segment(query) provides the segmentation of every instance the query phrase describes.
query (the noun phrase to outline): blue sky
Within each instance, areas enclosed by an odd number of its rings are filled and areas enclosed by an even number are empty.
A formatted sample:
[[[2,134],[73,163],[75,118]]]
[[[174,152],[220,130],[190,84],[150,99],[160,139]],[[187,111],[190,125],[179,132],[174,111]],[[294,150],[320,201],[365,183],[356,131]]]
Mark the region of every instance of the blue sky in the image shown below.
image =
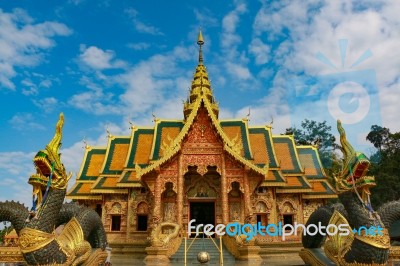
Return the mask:
[[[19,200],[30,206],[31,188],[27,183],[29,175],[33,173],[32,158],[52,137],[59,112],[64,112],[65,118],[62,158],[67,169],[76,173],[83,157],[83,138],[92,146],[107,145],[106,128],[112,135],[129,135],[129,121],[140,126],[152,126],[152,112],[159,118],[182,119],[182,100],[186,98],[198,57],[197,34],[201,27],[204,37],[204,59],[220,109],[220,118],[244,118],[250,109],[250,125],[266,125],[273,119],[274,134],[279,134],[292,125],[298,126],[303,119],[326,120],[333,127],[337,118],[341,118],[355,144],[364,149],[369,149],[364,139],[372,124],[387,126],[394,132],[400,131],[397,106],[400,99],[399,71],[400,67],[400,1],[369,1],[361,4],[356,1],[203,1],[112,1],[108,0],[34,1],[13,0],[0,2],[0,94],[2,103],[0,121],[0,200],[10,199]]]

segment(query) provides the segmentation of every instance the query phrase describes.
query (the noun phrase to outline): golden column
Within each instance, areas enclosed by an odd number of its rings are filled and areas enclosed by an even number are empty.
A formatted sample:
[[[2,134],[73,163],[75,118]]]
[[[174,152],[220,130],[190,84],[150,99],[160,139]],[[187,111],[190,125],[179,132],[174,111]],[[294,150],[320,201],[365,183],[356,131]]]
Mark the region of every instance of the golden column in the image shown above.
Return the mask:
[[[183,185],[184,185],[183,179],[182,162],[182,156],[180,156],[179,159],[178,163],[178,167],[177,188],[177,196],[176,200],[177,208],[177,222],[179,225],[183,225],[183,218],[182,220],[183,214],[183,197],[184,189]]]
[[[133,188],[128,190],[127,208],[127,218],[126,225],[127,223],[126,234],[126,239],[130,239],[132,227],[131,222],[132,218],[133,220],[133,215],[131,209],[132,211],[132,191],[134,190]]]
[[[252,214],[250,204],[250,193],[248,175],[248,170],[249,170],[245,165],[244,172],[243,182],[244,190],[244,204],[245,218]]]
[[[155,217],[156,218],[158,223],[161,222],[162,217],[161,214],[161,180],[160,173],[158,170],[157,176],[155,181],[154,194],[154,202],[153,221]]]
[[[225,158],[223,154],[220,156],[222,157],[221,162],[222,160],[221,182],[221,198],[222,216],[223,224],[228,224],[229,220],[228,198],[228,184],[226,176],[225,163]]]

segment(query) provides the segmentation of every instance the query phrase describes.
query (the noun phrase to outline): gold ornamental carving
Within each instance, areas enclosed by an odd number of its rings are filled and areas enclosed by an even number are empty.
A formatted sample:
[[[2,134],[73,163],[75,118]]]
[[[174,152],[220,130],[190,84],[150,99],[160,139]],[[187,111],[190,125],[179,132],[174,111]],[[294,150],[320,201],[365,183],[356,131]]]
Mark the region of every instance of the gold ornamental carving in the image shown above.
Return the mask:
[[[279,211],[281,214],[291,212],[297,212],[298,206],[299,206],[299,202],[298,198],[294,195],[290,196],[289,195],[285,195],[282,197],[278,197],[277,201],[278,201],[277,203]],[[292,210],[288,211],[288,209],[289,208]]]
[[[44,247],[50,243],[54,240],[55,240],[55,235],[38,230],[30,228],[24,228],[20,231],[19,238],[19,243],[21,250],[22,253],[27,253],[32,252],[36,250],[38,250]]]
[[[355,238],[363,242],[375,247],[383,249],[389,249],[390,247],[390,239],[389,234],[387,229],[383,229],[382,232],[384,234],[380,235],[376,234],[377,235],[370,235],[366,234],[365,230],[360,233],[362,234],[358,235],[355,235]]]
[[[311,201],[307,203],[303,203],[303,211],[304,221],[306,222],[312,213],[319,207],[323,205],[324,204],[320,201]]]
[[[228,180],[229,184],[228,193],[232,192],[230,191],[238,190],[242,193],[244,194],[245,193],[243,185],[243,178],[241,177],[238,177],[234,178],[229,178]]]
[[[175,158],[167,162],[165,165],[161,166],[160,171],[160,175],[158,176],[162,176],[164,178],[169,177],[167,178],[172,178],[175,180],[178,175],[179,166],[178,165],[178,160],[175,156]]]
[[[166,139],[163,140],[160,146],[160,155],[161,157],[171,148],[171,144],[173,144],[173,138],[171,138],[169,134],[167,134]]]
[[[213,128],[212,122],[209,116],[208,116],[206,108],[202,107],[200,107],[198,111],[198,113],[196,119],[192,125],[192,130],[188,133],[187,138],[187,143],[195,143],[200,144],[204,143],[206,144],[213,143],[219,143],[220,141],[217,134]]]
[[[345,255],[350,249],[355,238],[369,245],[382,249],[390,249],[390,240],[387,229],[383,229],[383,235],[378,235],[372,236],[365,235],[365,232],[361,232],[361,235],[357,235],[350,231],[350,234],[342,236],[339,234],[329,236],[324,246],[325,252],[328,258],[335,262],[337,265],[352,266],[382,266],[387,264],[365,264],[356,262],[352,263],[349,263],[344,260]],[[341,224],[348,224],[348,222],[344,216],[335,210],[328,224],[333,224],[338,226]]]
[[[178,236],[181,226],[175,223],[167,222],[163,222],[158,225],[152,230],[150,238],[151,244],[154,247],[162,247],[160,246],[166,247],[170,241],[174,238]]]
[[[148,214],[148,204],[145,202],[144,201],[140,202],[137,206],[137,213],[140,214]]]
[[[116,199],[113,199],[113,201],[110,201],[105,203],[105,209],[107,214],[119,214],[123,215],[126,214],[127,206],[127,202],[123,201],[114,201]],[[125,198],[124,200],[126,200]]]
[[[212,154],[212,155],[208,154],[206,155],[185,155],[183,156],[182,165],[183,169],[187,169],[183,172],[186,172],[189,166],[197,166],[197,172],[201,175],[202,175],[206,174],[208,170],[207,167],[210,166],[216,166],[217,168],[217,172],[219,172],[221,168],[221,156]]]
[[[235,160],[234,161],[231,157],[227,157],[225,161],[225,164],[226,170],[237,169],[242,169],[240,170],[244,169],[243,165],[239,163]]]
[[[163,192],[172,192],[176,194],[178,193],[177,186],[177,182],[176,177],[161,177],[160,175],[160,179],[162,180],[157,181],[161,183],[161,187],[165,189],[164,190]],[[172,186],[170,187],[166,188],[167,186]]]

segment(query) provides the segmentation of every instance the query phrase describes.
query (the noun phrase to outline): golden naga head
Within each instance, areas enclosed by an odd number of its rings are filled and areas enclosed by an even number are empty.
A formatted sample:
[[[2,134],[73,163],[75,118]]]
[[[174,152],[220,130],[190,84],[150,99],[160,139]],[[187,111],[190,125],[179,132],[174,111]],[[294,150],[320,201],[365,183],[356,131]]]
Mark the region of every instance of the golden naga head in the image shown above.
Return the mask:
[[[342,125],[340,120],[338,120],[337,125],[338,131],[340,135],[341,149],[343,153],[343,167],[341,172],[335,177],[337,190],[339,193],[347,191],[356,189],[365,194],[370,194],[369,188],[376,185],[374,176],[367,175],[370,164],[369,160],[364,153],[355,151],[353,147],[347,139],[345,131]]]
[[[58,190],[66,189],[69,180],[72,174],[67,175],[65,168],[60,159],[60,155],[59,150],[61,146],[62,133],[62,129],[64,122],[64,116],[62,112],[57,123],[55,134],[52,140],[46,146],[44,150],[40,150],[35,156],[33,160],[36,170],[36,174],[33,174],[29,179],[28,183],[33,186],[33,195],[36,197],[38,205],[41,201],[45,191],[48,186],[52,189],[60,189]]]

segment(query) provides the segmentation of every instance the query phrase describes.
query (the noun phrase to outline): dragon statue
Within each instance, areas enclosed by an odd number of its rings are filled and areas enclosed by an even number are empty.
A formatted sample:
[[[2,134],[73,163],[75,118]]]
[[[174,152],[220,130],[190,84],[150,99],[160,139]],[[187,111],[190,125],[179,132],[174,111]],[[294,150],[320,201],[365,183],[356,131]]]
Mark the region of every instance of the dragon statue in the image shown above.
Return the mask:
[[[400,201],[389,202],[385,204],[377,211],[373,210],[370,200],[370,188],[376,185],[374,177],[367,174],[370,162],[364,154],[356,151],[348,141],[340,120],[337,120],[337,127],[340,134],[341,149],[344,155],[342,171],[335,177],[338,196],[341,203],[337,203],[330,206],[323,206],[313,212],[306,224],[306,228],[310,225],[316,225],[320,224],[326,226],[333,224],[337,226],[343,224],[348,226],[348,234],[330,234],[317,232],[315,236],[307,235],[302,235],[302,241],[304,249],[299,254],[307,264],[314,265],[335,265],[354,266],[387,265],[391,245],[390,244],[389,227],[396,221],[400,219]]]
[[[61,145],[62,129],[64,122],[64,117],[61,112],[54,137],[45,148],[37,153],[33,160],[36,171],[29,179],[28,183],[33,186],[33,205],[30,212],[24,205],[14,201],[0,202],[0,221],[10,221],[19,236],[19,246],[23,256],[28,265],[95,265],[104,264],[108,255],[106,250],[107,244],[107,238],[99,215],[92,209],[72,203],[64,203],[68,181],[72,174],[67,175],[64,166],[61,162],[59,151]],[[61,233],[57,234],[55,229],[61,225],[65,225]]]

